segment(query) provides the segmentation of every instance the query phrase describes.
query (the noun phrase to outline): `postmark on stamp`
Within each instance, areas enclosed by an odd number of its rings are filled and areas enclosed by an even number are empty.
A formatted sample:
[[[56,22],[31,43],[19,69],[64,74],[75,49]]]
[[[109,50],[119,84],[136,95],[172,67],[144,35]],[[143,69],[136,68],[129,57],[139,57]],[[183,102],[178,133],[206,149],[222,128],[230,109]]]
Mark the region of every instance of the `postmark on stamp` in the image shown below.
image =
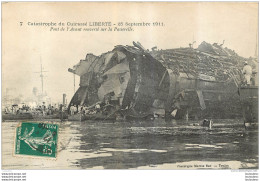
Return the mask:
[[[15,155],[23,155],[34,156],[45,157],[56,158],[57,154],[58,129],[58,125],[56,124],[42,123],[22,122],[16,129],[15,148],[15,152],[14,150]]]

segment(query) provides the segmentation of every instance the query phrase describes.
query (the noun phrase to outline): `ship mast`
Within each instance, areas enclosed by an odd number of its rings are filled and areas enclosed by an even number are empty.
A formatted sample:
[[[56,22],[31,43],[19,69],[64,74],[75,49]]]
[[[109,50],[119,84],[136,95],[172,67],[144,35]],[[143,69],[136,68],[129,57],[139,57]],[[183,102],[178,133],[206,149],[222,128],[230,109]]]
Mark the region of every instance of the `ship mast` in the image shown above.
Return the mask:
[[[74,95],[75,93],[75,73],[73,73],[74,83]]]
[[[49,72],[47,71],[43,71],[42,60],[40,56],[40,60],[41,66],[40,72],[33,72],[36,73],[40,73],[41,80],[41,84],[42,96],[43,94],[43,87],[44,89],[43,79],[45,76],[44,77],[43,72]]]
[[[259,59],[258,58],[258,41],[257,32],[256,34],[256,41],[255,54],[255,58]]]

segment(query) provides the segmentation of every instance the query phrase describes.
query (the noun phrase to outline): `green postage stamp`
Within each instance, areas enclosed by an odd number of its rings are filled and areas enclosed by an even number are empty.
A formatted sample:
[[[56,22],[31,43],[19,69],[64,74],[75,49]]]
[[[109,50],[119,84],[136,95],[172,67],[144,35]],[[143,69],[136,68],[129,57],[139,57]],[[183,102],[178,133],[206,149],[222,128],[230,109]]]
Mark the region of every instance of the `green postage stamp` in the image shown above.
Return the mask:
[[[42,123],[23,122],[16,128],[15,149],[15,155],[23,155],[34,156],[45,157],[56,158],[57,154],[58,129],[58,125],[56,124]]]

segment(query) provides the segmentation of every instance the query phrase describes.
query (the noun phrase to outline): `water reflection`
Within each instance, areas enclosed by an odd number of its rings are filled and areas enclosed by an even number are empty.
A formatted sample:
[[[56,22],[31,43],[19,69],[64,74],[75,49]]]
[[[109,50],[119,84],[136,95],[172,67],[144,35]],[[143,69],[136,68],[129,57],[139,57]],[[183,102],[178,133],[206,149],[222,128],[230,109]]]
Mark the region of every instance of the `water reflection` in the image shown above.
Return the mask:
[[[176,121],[168,122],[156,120],[152,121],[139,121],[126,121],[122,122],[110,121],[60,122],[59,137],[58,158],[54,161],[43,159],[21,158],[13,157],[12,153],[14,144],[14,131],[17,123],[11,122],[2,122],[2,156],[3,160],[2,165],[4,169],[97,169],[120,169],[135,168],[146,169],[148,168],[187,169],[180,166],[191,163],[203,164],[201,163],[225,163],[230,166],[225,168],[258,168],[258,131],[245,131],[244,128],[231,126],[223,127],[217,127],[211,130],[204,129],[199,126]]]

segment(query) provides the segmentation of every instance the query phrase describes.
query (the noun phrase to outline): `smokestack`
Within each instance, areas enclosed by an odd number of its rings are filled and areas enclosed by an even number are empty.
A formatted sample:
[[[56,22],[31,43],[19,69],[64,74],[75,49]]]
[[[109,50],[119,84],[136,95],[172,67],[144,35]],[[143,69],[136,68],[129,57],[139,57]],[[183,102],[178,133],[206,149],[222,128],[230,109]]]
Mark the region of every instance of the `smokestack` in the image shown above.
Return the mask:
[[[63,94],[63,105],[67,104],[66,103],[66,94]]]

